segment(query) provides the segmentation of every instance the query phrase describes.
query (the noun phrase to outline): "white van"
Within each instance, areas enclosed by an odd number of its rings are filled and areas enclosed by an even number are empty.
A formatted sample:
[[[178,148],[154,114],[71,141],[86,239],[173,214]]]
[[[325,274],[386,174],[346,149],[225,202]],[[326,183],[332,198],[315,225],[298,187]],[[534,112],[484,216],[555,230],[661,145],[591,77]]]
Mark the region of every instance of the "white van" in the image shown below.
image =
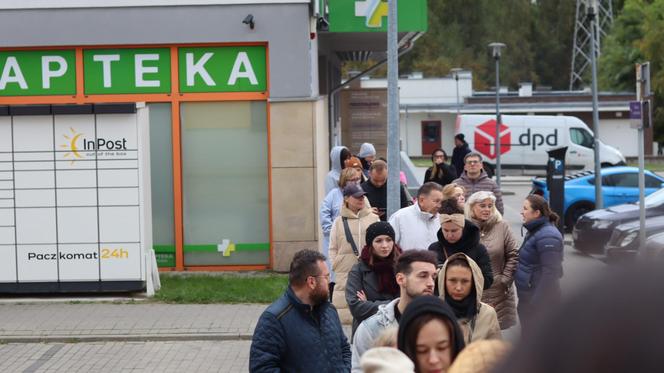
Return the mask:
[[[525,170],[546,168],[548,157],[547,151],[553,148],[567,146],[566,159],[566,168],[570,170],[577,169],[593,170],[594,166],[593,133],[586,124],[576,117],[564,116],[517,116],[503,115],[502,120],[501,131],[501,168],[506,169],[518,169]],[[486,165],[495,169],[496,158],[495,149],[496,118],[492,115],[458,115],[456,122],[456,133],[463,133],[471,150],[482,154]],[[600,158],[602,167],[621,165],[625,164],[625,157],[615,148],[600,142]]]

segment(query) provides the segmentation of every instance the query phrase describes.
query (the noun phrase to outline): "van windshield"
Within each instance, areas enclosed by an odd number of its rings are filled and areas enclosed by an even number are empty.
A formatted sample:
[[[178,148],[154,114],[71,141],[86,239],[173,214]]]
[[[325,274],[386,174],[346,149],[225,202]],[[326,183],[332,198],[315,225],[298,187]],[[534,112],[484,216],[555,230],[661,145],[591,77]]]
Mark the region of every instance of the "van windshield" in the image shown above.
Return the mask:
[[[590,133],[584,129],[580,128],[570,128],[570,135],[571,141],[575,144],[585,147],[589,148],[593,148],[594,139]]]

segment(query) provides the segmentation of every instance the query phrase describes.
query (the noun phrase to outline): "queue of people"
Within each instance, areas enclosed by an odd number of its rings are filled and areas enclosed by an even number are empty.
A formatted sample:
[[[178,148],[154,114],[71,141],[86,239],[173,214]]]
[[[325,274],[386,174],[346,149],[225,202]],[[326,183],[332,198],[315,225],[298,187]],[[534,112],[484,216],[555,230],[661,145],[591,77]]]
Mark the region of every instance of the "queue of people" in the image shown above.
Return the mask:
[[[548,306],[559,301],[563,240],[555,225],[557,217],[542,197],[532,195],[525,198],[521,214],[527,234],[520,248],[513,232],[502,216],[501,192],[483,170],[481,156],[466,149],[460,137],[454,160],[462,159],[459,176],[455,166],[446,164],[447,156],[441,148],[432,153],[433,166],[429,169],[412,205],[402,199],[402,209],[385,219],[387,162],[376,158],[374,145],[363,144],[357,159],[344,147],[335,147],[331,153],[332,168],[327,181],[334,182],[321,207],[320,221],[324,239],[323,254],[310,250],[298,252],[292,261],[289,287],[285,294],[265,311],[256,326],[250,353],[250,372],[295,371],[340,372],[466,372],[473,359],[487,353],[485,373],[510,351],[509,343],[502,341],[503,332],[520,323],[524,332],[532,330],[532,321],[542,304]],[[343,332],[342,324],[351,324],[350,341]]]

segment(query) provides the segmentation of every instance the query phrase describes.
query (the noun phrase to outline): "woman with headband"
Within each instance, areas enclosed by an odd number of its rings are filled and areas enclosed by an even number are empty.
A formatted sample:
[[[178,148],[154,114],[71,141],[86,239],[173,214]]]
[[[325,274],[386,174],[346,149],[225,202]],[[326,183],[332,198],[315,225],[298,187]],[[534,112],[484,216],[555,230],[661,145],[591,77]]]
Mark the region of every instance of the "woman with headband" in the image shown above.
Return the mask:
[[[456,253],[463,253],[475,261],[480,268],[484,279],[484,289],[490,288],[493,282],[493,276],[490,259],[485,246],[480,243],[480,232],[478,227],[470,221],[466,220],[463,213],[458,206],[456,200],[453,199],[443,200],[440,211],[441,230],[438,231],[438,242],[435,242],[429,246],[429,250],[436,252],[439,266],[443,265],[450,256]]]

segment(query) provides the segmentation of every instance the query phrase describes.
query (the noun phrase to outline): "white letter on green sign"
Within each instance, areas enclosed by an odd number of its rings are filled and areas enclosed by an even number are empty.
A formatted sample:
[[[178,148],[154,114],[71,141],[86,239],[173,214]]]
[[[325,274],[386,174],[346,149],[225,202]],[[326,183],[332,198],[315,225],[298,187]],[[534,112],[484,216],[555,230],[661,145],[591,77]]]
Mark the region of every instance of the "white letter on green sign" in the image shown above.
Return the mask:
[[[51,78],[63,76],[66,72],[68,67],[66,61],[63,57],[59,56],[42,56],[42,87],[45,89],[50,89]],[[51,70],[50,67],[51,63],[55,63],[58,64],[58,68],[55,70]]]
[[[0,90],[5,90],[7,83],[17,83],[21,89],[28,89],[28,87],[19,65],[15,57],[11,56],[7,58],[4,68],[0,77]]]
[[[143,75],[147,73],[158,73],[158,67],[146,67],[142,65],[144,61],[159,61],[159,54],[135,54],[135,83],[136,87],[160,87],[160,80],[144,80]]]
[[[195,86],[195,75],[199,74],[204,81],[208,86],[215,86],[216,84],[207,71],[204,66],[207,61],[215,54],[208,52],[203,55],[199,61],[194,62],[194,53],[186,53],[186,77],[188,86]]]
[[[252,85],[258,85],[258,82],[253,70],[253,68],[246,52],[239,52],[236,58],[230,77],[227,84],[232,86],[236,84],[237,79],[242,78],[248,78]],[[244,71],[241,71],[242,67],[244,67]]]
[[[117,53],[112,55],[94,55],[93,60],[97,62],[102,62],[103,87],[110,88],[112,85],[111,66],[111,62],[120,60],[120,57]]]

